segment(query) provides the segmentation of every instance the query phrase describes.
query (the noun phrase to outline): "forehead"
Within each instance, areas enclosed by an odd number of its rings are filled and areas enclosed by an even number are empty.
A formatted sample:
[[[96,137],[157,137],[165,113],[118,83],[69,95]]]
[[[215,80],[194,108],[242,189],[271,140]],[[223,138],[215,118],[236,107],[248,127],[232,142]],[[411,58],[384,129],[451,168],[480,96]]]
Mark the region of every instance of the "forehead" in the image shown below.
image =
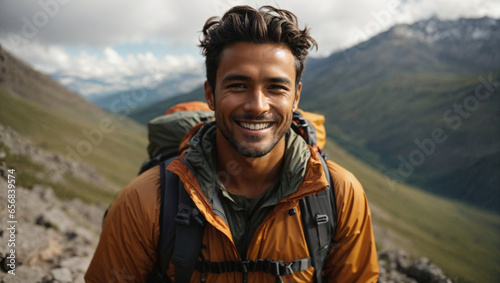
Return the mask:
[[[238,42],[226,45],[222,51],[221,58],[226,57],[231,57],[235,56],[242,57],[261,55],[276,56],[283,59],[294,59],[293,55],[289,47],[283,44],[271,43],[263,43],[241,42]]]
[[[222,51],[217,74],[219,80],[222,76],[228,73],[241,72],[246,73],[248,72],[252,75],[258,76],[281,75],[291,76],[294,82],[295,72],[295,58],[289,48],[285,45],[270,43],[258,43],[238,42],[226,46]]]

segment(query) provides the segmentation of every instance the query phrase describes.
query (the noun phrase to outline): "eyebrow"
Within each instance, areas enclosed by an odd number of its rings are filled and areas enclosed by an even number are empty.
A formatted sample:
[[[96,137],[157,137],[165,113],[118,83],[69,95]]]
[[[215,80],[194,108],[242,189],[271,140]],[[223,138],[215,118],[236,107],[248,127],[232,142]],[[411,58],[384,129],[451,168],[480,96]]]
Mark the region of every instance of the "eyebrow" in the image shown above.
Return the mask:
[[[249,81],[253,80],[248,76],[235,74],[230,74],[222,79],[222,82],[225,83],[233,81]],[[289,85],[293,85],[290,79],[285,77],[272,77],[270,78],[266,78],[265,80],[266,82],[277,83],[281,83]]]
[[[285,77],[275,77],[271,78],[265,79],[265,81],[275,83],[280,83],[289,85],[293,85],[292,84],[291,80]]]
[[[233,74],[229,74],[231,75],[228,75],[222,79],[222,82],[225,83],[233,81],[250,81],[251,79],[250,77],[243,75]]]

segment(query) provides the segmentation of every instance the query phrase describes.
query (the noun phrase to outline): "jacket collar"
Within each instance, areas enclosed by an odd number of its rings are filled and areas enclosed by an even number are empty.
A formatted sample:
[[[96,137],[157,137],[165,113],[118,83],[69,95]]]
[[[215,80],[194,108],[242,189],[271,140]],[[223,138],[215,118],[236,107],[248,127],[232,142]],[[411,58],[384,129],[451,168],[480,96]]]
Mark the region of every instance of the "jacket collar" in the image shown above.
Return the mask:
[[[199,203],[208,206],[207,209],[213,206],[213,197],[217,190],[225,190],[219,178],[220,172],[216,172],[215,159],[215,142],[216,124],[214,122],[196,127],[196,130],[189,132],[184,140],[189,140],[189,145],[180,158],[171,163],[167,170],[172,171],[178,175],[185,185],[186,189],[193,199],[197,199]],[[290,202],[324,190],[328,183],[324,174],[320,158],[307,143],[291,129],[286,135],[287,141],[286,151],[284,156],[285,165],[281,175],[281,182],[274,197],[277,199],[276,203]]]

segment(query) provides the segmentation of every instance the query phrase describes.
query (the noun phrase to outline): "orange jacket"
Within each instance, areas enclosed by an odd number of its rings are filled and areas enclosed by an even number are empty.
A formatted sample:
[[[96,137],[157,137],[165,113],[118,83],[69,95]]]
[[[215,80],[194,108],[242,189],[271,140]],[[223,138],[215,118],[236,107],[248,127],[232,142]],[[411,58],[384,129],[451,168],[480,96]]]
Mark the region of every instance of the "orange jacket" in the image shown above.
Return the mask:
[[[105,220],[99,244],[85,277],[87,282],[144,282],[156,261],[156,244],[159,238],[160,174],[158,166],[145,172],[133,180],[119,195],[111,207]],[[353,175],[337,164],[327,161],[335,190],[337,213],[337,226],[334,238],[335,245],[330,252],[322,271],[328,282],[376,282],[378,277],[378,263],[367,200],[361,185]],[[247,252],[247,260],[264,259],[280,260],[286,262],[309,257],[307,245],[303,231],[299,201],[306,196],[322,191],[328,184],[320,160],[311,147],[306,147],[311,153],[306,165],[304,178],[296,190],[281,200],[267,216],[256,231]],[[204,229],[202,254],[205,260],[213,262],[232,261],[241,260],[233,240],[228,223],[214,212],[194,174],[183,161],[186,151],[182,155],[170,163],[166,169],[178,175],[188,193],[207,221]],[[242,273],[233,272],[218,274],[207,274],[207,282],[242,282]],[[305,270],[281,277],[284,282],[312,282],[313,270],[312,266]],[[269,274],[261,272],[248,273],[248,282],[275,282],[276,278]],[[200,275],[196,270],[192,278],[192,282],[200,282]],[[173,279],[174,267],[171,263],[168,273]],[[298,212],[294,215],[288,215],[291,208]]]

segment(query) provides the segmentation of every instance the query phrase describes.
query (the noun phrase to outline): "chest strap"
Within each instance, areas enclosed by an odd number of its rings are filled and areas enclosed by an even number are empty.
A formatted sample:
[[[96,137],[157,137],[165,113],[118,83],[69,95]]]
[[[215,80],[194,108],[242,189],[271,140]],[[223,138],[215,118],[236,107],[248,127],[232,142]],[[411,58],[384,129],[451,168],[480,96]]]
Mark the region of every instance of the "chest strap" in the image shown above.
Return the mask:
[[[303,271],[311,266],[311,258],[302,258],[304,259],[299,259],[289,262],[279,261],[267,259],[262,259],[242,261],[229,261],[219,262],[201,261],[197,263],[196,270],[202,274],[211,273],[219,274],[229,272],[239,272],[243,274],[244,283],[249,272],[264,272],[272,275],[276,277],[276,282],[282,282],[281,276],[289,275],[295,272]]]

